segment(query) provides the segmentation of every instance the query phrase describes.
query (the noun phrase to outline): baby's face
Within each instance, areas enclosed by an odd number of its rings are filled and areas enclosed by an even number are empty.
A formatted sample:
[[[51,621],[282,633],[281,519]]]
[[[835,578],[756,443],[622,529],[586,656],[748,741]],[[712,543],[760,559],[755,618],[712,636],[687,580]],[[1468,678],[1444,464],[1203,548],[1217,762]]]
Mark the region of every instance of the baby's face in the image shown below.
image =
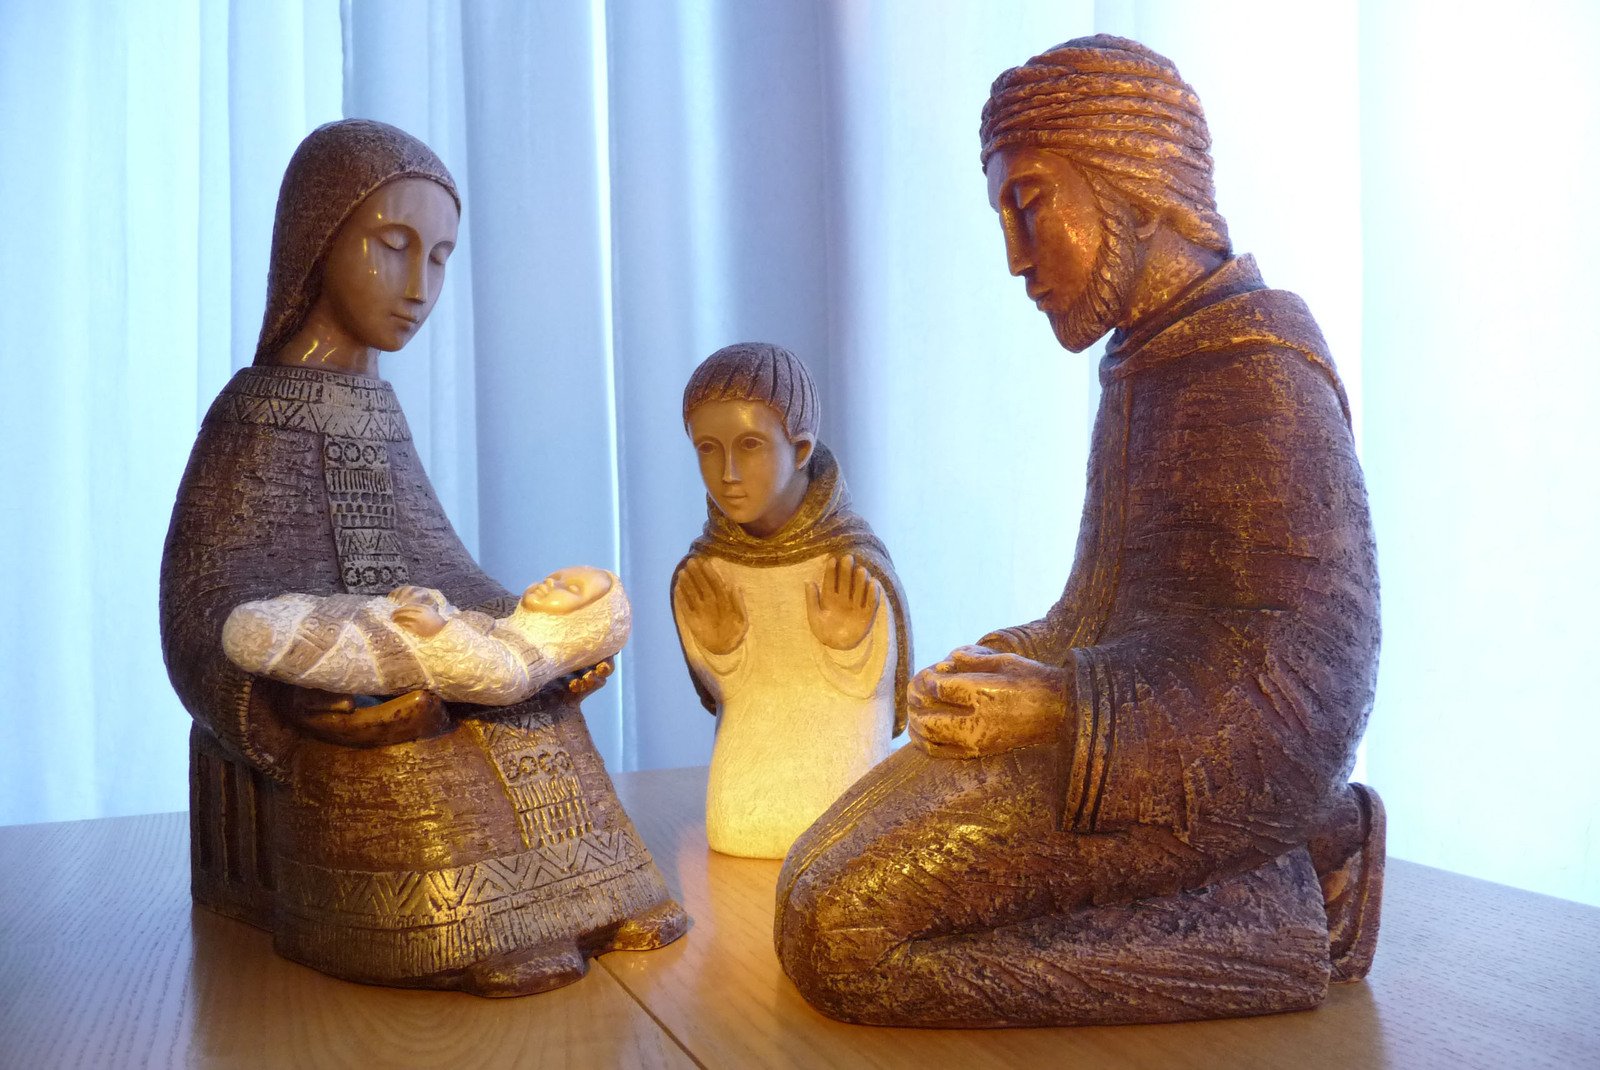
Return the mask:
[[[612,582],[610,574],[601,568],[579,566],[558,570],[527,589],[521,599],[521,607],[526,610],[552,614],[566,614],[589,605],[609,592]]]

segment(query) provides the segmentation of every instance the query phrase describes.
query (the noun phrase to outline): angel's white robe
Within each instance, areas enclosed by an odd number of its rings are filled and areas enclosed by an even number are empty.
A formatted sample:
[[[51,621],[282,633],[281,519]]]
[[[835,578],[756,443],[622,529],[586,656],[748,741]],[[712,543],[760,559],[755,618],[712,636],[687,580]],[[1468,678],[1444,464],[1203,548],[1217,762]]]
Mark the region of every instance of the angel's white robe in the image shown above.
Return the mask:
[[[837,651],[822,644],[811,632],[806,606],[810,584],[821,579],[829,553],[789,565],[757,568],[711,557],[704,560],[727,585],[741,593],[749,626],[741,643],[727,655],[714,655],[702,648],[680,620],[679,630],[691,669],[716,700],[720,711],[707,793],[707,834],[711,848],[723,853],[758,858],[783,858],[791,844],[850,786],[889,753],[894,717],[894,673],[888,670],[896,648],[895,620],[883,598],[867,636],[852,649]]]

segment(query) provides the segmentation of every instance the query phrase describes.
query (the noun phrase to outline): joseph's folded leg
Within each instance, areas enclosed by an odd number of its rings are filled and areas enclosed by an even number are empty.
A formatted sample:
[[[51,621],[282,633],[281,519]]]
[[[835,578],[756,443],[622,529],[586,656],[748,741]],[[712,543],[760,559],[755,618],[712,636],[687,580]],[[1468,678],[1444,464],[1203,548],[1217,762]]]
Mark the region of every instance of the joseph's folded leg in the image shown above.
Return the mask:
[[[1300,1010],[1321,1001],[1328,981],[1328,938],[1317,877],[1303,847],[1271,861],[1241,850],[1228,858],[1203,856],[1165,830],[1142,827],[1105,836],[1056,831],[1054,748],[1037,747],[972,761],[932,760],[909,746],[888,759],[847,793],[791,850],[780,878],[776,941],[784,969],[807,999],[832,1017],[865,1023],[956,1027],[1162,1021]],[[1203,888],[1218,871],[1230,875]]]

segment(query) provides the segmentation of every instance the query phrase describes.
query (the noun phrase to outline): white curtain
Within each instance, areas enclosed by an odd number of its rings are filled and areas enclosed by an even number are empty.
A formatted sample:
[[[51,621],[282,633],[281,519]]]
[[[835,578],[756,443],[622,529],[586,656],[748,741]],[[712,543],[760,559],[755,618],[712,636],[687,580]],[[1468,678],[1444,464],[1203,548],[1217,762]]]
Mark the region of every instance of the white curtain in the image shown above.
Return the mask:
[[[1061,40],[1099,30],[1132,36],[1175,58],[1206,104],[1215,143],[1219,200],[1239,250],[1255,253],[1269,282],[1304,294],[1327,333],[1353,397],[1379,532],[1387,636],[1364,773],[1390,801],[1392,854],[1600,903],[1600,788],[1591,773],[1600,704],[1581,689],[1599,588],[1582,555],[1596,524],[1597,432],[1583,417],[1600,384],[1583,319],[1600,278],[1587,193],[1600,150],[1597,12],[1581,0],[1519,4],[1513,49],[1502,4],[902,0],[544,0],[149,4],[127,11],[41,1],[0,8],[0,183],[18,240],[0,263],[0,356],[13,409],[0,458],[9,500],[1,521],[17,605],[0,662],[15,697],[0,714],[0,821],[45,820],[183,807],[186,718],[165,684],[155,629],[155,577],[171,496],[203,407],[254,347],[277,182],[293,145],[315,124],[349,113],[392,121],[429,141],[453,169],[465,195],[464,237],[435,317],[406,351],[385,358],[441,498],[484,566],[511,587],[577,560],[620,567],[636,600],[637,627],[617,680],[586,704],[592,731],[613,769],[705,763],[714,727],[690,691],[667,607],[667,577],[703,519],[703,497],[678,414],[681,388],[695,362],[734,340],[776,340],[806,358],[820,382],[826,438],[905,579],[922,664],[995,626],[1034,618],[1057,596],[1071,562],[1096,385],[1096,354],[1065,354],[1007,273],[977,159],[977,112],[996,73]]]
[[[0,820],[17,822],[182,808],[186,799],[184,717],[166,685],[157,632],[157,572],[171,500],[200,416],[235,367],[248,361],[261,320],[272,207],[286,157],[309,127],[340,116],[340,18],[324,4],[178,2],[127,6],[39,1],[0,6],[0,197],[9,241],[0,261],[0,369],[8,413],[0,437],[0,537],[12,619],[5,625],[0,674],[7,696],[0,711]]]

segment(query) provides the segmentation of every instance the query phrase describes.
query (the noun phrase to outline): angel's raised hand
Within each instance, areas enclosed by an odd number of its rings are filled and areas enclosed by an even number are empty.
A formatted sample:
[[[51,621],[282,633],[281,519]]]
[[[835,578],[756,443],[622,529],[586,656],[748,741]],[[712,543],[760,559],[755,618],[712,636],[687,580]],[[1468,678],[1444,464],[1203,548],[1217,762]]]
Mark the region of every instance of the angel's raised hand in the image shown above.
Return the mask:
[[[824,565],[821,580],[810,584],[806,601],[809,625],[814,636],[825,645],[836,650],[851,649],[863,641],[873,626],[882,597],[882,585],[852,554],[832,556]]]
[[[700,558],[690,560],[680,573],[673,593],[675,613],[680,623],[686,626],[696,642],[709,653],[723,655],[730,653],[741,643],[749,625],[741,593],[726,583],[708,563]]]

